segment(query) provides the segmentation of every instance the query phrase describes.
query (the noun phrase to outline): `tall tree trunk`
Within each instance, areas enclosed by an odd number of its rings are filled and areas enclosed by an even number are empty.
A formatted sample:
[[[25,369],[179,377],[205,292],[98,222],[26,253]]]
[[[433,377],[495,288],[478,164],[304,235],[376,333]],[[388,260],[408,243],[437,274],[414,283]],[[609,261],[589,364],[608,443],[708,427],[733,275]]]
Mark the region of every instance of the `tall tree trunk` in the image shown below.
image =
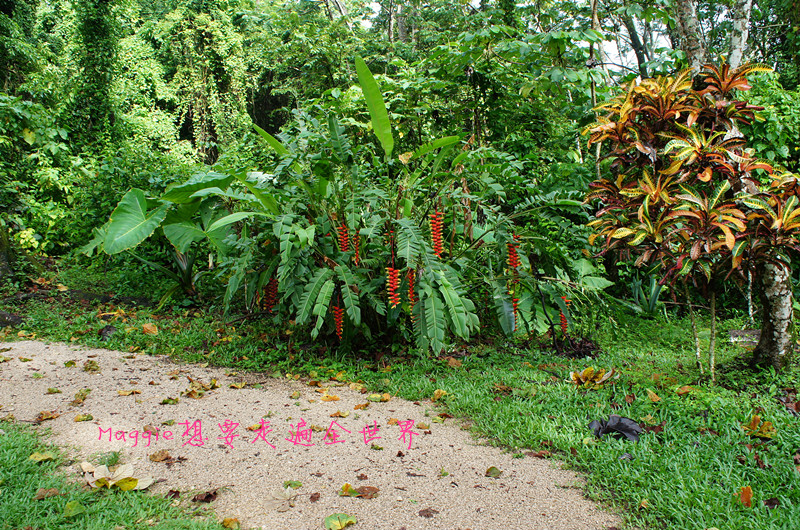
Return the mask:
[[[409,34],[406,13],[403,5],[398,5],[397,22],[397,32],[399,41],[406,43],[409,42]]]
[[[13,260],[11,242],[8,227],[3,224],[0,224],[0,280],[1,280],[12,274],[12,264]]]
[[[730,55],[728,61],[732,68],[737,68],[741,65],[745,47],[748,39],[749,25],[752,7],[752,0],[734,0],[731,10],[732,22],[732,31],[730,41]]]
[[[648,75],[645,63],[647,62],[645,49],[632,17],[628,15],[623,17],[623,22],[628,32],[633,50],[636,56],[640,75],[642,79],[646,79]]]
[[[697,73],[706,61],[706,50],[699,22],[697,16],[697,0],[675,0],[675,8],[678,22],[677,27],[680,38],[680,44],[682,49],[686,55],[690,68]]]
[[[754,351],[754,363],[761,365],[770,365],[778,371],[786,366],[792,351],[791,328],[793,312],[791,277],[791,268],[786,264],[765,263],[760,269],[759,280],[760,279],[763,320],[760,339]]]

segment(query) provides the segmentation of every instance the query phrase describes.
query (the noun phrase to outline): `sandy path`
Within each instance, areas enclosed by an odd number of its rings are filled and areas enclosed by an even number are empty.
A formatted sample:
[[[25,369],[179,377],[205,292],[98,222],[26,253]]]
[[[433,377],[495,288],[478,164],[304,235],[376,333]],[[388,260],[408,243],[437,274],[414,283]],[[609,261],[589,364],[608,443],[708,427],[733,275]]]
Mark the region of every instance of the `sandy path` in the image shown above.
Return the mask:
[[[379,530],[471,529],[476,530],[601,530],[621,524],[619,519],[583,498],[576,475],[537,458],[516,459],[498,449],[479,444],[451,418],[440,424],[430,421],[440,413],[430,401],[414,403],[392,397],[388,402],[370,402],[366,409],[355,410],[356,405],[368,404],[367,396],[333,380],[321,383],[336,400],[322,401],[320,387],[253,374],[233,375],[223,369],[174,364],[169,359],[104,350],[77,349],[68,345],[30,342],[0,343],[0,355],[12,359],[0,364],[0,418],[12,413],[18,420],[34,420],[41,411],[55,411],[61,415],[40,425],[53,429],[53,442],[73,449],[77,461],[95,453],[118,450],[141,473],[163,480],[150,488],[157,493],[180,490],[182,502],[195,505],[190,499],[196,493],[223,487],[210,505],[220,518],[237,517],[244,527],[293,530],[322,529],[324,517],[340,511],[356,517],[359,523],[349,528]],[[281,514],[268,504],[269,494],[288,480],[302,481],[294,507]],[[344,483],[380,488],[375,498],[342,497],[337,494]],[[197,400],[180,394],[189,390],[189,377],[207,384],[214,377],[221,385]],[[309,447],[295,444],[290,435],[301,421],[312,427]],[[171,465],[150,461],[147,456],[165,448],[173,458],[186,458]],[[141,433],[147,424],[162,430],[158,441],[151,435],[149,448]],[[261,439],[246,428],[262,420],[270,422]],[[76,392],[86,387],[92,391],[82,405],[71,405]],[[228,445],[222,436],[226,421],[238,424]],[[415,422],[411,435],[402,436],[401,426],[391,419]],[[258,381],[262,388],[229,388],[241,380]],[[200,426],[202,440],[183,435],[191,425]],[[503,471],[498,479],[484,476],[491,465]],[[129,434],[118,440],[118,432],[140,432],[135,448]],[[96,361],[100,372],[83,371],[86,361]],[[74,422],[76,415],[91,413],[93,421]],[[338,436],[324,437],[333,420]],[[160,404],[166,398],[179,398],[177,405]],[[141,393],[121,396],[118,391],[136,390]],[[48,394],[48,388],[58,388],[62,393]],[[346,417],[330,417],[340,410]],[[75,367],[64,367],[68,361],[75,361]],[[370,435],[381,438],[364,442]]]

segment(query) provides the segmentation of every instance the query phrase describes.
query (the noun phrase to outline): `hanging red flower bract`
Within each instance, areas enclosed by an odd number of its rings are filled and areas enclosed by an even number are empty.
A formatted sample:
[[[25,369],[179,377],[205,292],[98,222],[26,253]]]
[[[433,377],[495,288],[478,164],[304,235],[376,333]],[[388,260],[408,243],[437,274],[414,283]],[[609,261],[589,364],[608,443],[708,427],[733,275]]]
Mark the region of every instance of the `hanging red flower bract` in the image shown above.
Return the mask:
[[[273,277],[268,282],[265,287],[264,292],[263,305],[264,309],[271,313],[273,312],[273,308],[277,301],[278,287],[278,283],[277,279]]]
[[[338,236],[340,248],[340,252],[347,252],[349,249],[349,240],[348,229],[346,224],[342,223],[342,224],[338,229]]]
[[[416,270],[409,268],[406,275],[408,282],[408,296],[411,312],[412,310],[412,319],[413,317],[413,309],[416,303],[417,299],[414,287],[415,287]]]
[[[393,267],[386,267],[387,277],[386,283],[389,302],[393,308],[400,304],[400,295],[398,291],[400,282],[400,278],[399,276],[400,270]]]
[[[336,335],[341,342],[343,334],[343,320],[345,309],[337,304],[338,305],[332,306],[332,309],[334,316]]]
[[[568,322],[566,316],[563,311],[560,310],[560,326],[562,331],[565,336],[568,330]],[[565,296],[561,296],[562,299],[568,308],[571,301]]]
[[[430,214],[430,221],[431,237],[433,244],[433,250],[440,259],[443,251],[442,232],[442,226],[443,214],[437,210],[434,213]]]

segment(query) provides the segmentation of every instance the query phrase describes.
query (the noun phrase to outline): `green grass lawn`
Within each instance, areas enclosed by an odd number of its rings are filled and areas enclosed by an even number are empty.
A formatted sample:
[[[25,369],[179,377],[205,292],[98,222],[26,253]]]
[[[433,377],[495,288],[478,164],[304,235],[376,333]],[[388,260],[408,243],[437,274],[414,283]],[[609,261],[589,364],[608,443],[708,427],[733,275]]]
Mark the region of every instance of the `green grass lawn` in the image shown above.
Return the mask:
[[[548,450],[569,466],[587,473],[589,496],[616,506],[632,524],[647,528],[718,529],[800,529],[800,421],[777,400],[788,389],[798,390],[800,373],[796,365],[783,373],[749,370],[743,359],[744,351],[720,341],[718,384],[712,385],[695,368],[688,322],[676,320],[642,320],[628,317],[597,331],[603,352],[595,359],[566,359],[505,339],[462,346],[454,356],[457,362],[399,350],[382,356],[338,353],[319,342],[310,346],[293,341],[288,329],[269,323],[224,323],[211,314],[198,311],[169,312],[159,315],[127,308],[113,316],[97,316],[118,309],[109,305],[32,301],[13,309],[27,315],[21,335],[118,349],[172,354],[191,361],[264,371],[285,377],[287,373],[322,378],[339,374],[339,378],[367,383],[371,389],[415,400],[431,399],[436,389],[447,392],[441,401],[451,415],[469,418],[475,431],[524,458],[524,451]],[[607,419],[611,413],[626,416],[651,428],[637,443],[605,437],[597,440],[587,425],[594,419]],[[579,387],[570,381],[570,372],[590,366],[617,370],[621,377],[595,391]],[[776,434],[766,441],[748,435],[741,427],[757,414],[774,425]],[[737,495],[745,486],[752,489],[751,508],[740,502]],[[102,343],[98,331],[109,324],[117,330]],[[144,323],[155,323],[160,333],[150,336],[141,330]],[[723,322],[721,337],[738,322]]]
[[[220,525],[203,518],[190,518],[169,500],[137,491],[120,492],[107,490],[91,491],[68,479],[63,467],[65,463],[57,447],[47,445],[40,435],[27,428],[0,421],[0,427],[4,432],[0,437],[0,529],[7,530],[29,528],[39,530],[71,529],[102,530],[115,529],[203,530],[222,529]],[[39,489],[56,490],[58,494],[37,500],[35,498]],[[53,458],[39,462],[29,458],[35,452],[52,454]]]

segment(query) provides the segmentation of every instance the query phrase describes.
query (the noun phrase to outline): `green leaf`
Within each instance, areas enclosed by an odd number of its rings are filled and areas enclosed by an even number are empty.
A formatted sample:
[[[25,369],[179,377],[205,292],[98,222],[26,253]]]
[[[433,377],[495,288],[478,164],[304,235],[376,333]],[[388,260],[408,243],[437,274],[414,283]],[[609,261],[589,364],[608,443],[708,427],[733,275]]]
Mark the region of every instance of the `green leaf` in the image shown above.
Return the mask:
[[[125,195],[112,213],[111,217],[107,226],[104,250],[109,254],[115,254],[133,248],[149,237],[165,218],[170,205],[166,204],[160,206],[151,212],[147,212],[147,201],[143,191],[133,188]]]
[[[363,291],[357,279],[346,265],[340,264],[334,269],[342,283],[341,289],[342,297],[349,318],[352,323],[357,326],[361,324],[361,310],[359,306],[359,298],[355,291],[354,287],[360,291]]]
[[[460,136],[449,136],[440,138],[421,146],[417,151],[415,151],[410,160],[414,160],[423,156],[436,149],[454,144],[460,140]]]
[[[444,343],[446,326],[445,315],[445,307],[437,292],[433,290],[429,285],[424,289],[426,296],[424,301],[425,311],[425,319],[427,326],[426,332],[431,347],[434,353],[438,355],[445,347]]]
[[[282,145],[280,141],[260,127],[254,124],[253,125],[254,130],[266,141],[266,143],[281,156],[289,156],[291,153]]]
[[[334,271],[326,267],[322,267],[317,270],[315,274],[305,287],[305,289],[300,301],[300,306],[298,310],[298,315],[296,320],[297,324],[303,324],[307,322],[311,315],[316,304],[319,293],[323,286],[329,279]]]
[[[73,517],[80,514],[85,513],[85,508],[81,505],[79,501],[75,500],[66,503],[64,508],[63,517],[68,518]]]
[[[213,172],[208,173],[196,174],[183,184],[171,187],[162,195],[161,199],[175,203],[183,204],[192,202],[196,200],[192,195],[196,192],[210,188],[218,188],[224,190],[228,188],[234,176]]]
[[[318,294],[312,313],[318,317],[311,333],[312,340],[316,338],[324,322],[324,318],[328,311],[332,295],[335,289],[335,285],[332,279],[328,279],[323,285]]]
[[[281,212],[281,210],[274,197],[270,194],[257,187],[256,183],[251,182],[246,174],[235,174],[234,177],[238,180],[252,193],[267,212],[277,215]]]
[[[231,224],[250,217],[258,215],[265,216],[266,214],[259,212],[237,212],[223,217],[214,222],[211,226],[208,227],[208,232],[213,232]]]
[[[357,523],[357,519],[349,515],[342,513],[336,513],[329,516],[324,519],[324,525],[327,530],[341,530],[350,525],[353,525]]]
[[[373,129],[384,150],[387,159],[391,157],[394,145],[392,133],[391,125],[385,103],[378,85],[366,64],[361,57],[355,56],[355,65],[358,76],[371,118]]]

